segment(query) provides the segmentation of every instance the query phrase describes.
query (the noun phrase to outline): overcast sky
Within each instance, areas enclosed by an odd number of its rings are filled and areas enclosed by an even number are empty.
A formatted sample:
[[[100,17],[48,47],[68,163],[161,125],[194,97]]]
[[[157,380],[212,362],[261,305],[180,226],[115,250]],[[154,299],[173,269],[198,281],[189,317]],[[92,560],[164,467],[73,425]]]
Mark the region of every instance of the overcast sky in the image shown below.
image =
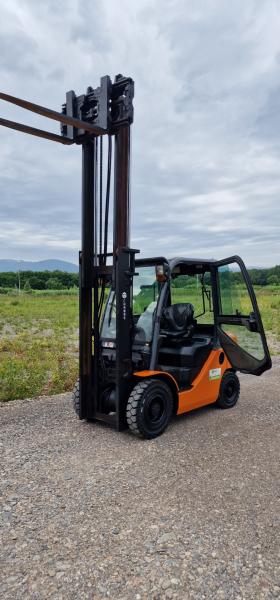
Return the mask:
[[[135,79],[135,120],[132,132],[132,245],[141,249],[143,255],[182,255],[220,258],[238,253],[252,266],[280,264],[280,4],[279,0],[121,0],[11,0],[2,2],[0,28],[0,87],[2,91],[60,110],[67,90],[73,89],[80,95],[90,85],[97,88],[101,75],[122,73]],[[73,146],[65,147],[0,127],[0,258],[32,259],[60,258],[76,262],[80,243],[80,210],[81,148]],[[24,122],[59,133],[59,125],[0,101],[0,116]]]

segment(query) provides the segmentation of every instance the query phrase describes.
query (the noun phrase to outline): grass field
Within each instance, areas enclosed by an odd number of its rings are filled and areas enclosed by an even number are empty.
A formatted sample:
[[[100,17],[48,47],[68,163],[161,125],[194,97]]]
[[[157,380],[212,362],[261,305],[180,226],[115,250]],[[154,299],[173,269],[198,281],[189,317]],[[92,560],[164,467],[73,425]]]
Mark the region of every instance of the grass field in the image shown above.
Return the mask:
[[[43,293],[14,295],[14,294],[0,295],[0,400],[2,401],[45,394],[51,394],[71,390],[77,377],[78,367],[78,293],[47,292]],[[268,287],[256,288],[258,300],[269,342],[271,353],[280,353],[280,287]],[[178,289],[178,301],[180,301],[180,293]]]
[[[0,296],[0,401],[46,394],[58,393],[72,388],[77,377],[78,355],[78,294],[56,294],[23,294],[19,296],[11,295]]]

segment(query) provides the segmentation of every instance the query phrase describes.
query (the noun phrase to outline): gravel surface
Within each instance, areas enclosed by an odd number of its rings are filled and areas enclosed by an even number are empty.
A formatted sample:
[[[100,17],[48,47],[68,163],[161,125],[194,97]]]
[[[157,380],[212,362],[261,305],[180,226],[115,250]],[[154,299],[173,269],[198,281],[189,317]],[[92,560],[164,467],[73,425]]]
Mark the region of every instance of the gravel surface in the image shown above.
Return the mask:
[[[80,422],[73,413],[69,394],[14,402],[1,407],[2,485],[2,517],[1,598],[8,599],[135,599],[257,599],[279,598],[279,533],[276,520],[279,515],[278,423],[280,392],[280,360],[278,356],[272,370],[260,378],[241,376],[241,398],[235,409],[224,411],[209,407],[174,420],[164,435],[152,441],[141,441],[127,432],[120,434],[103,425]]]

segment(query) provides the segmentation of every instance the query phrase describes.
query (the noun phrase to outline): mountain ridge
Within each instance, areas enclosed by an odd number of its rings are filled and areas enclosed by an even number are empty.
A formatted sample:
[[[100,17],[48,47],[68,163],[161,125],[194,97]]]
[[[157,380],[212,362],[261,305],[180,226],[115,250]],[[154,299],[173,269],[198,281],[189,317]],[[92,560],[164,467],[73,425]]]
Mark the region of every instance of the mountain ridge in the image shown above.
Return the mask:
[[[0,272],[9,272],[28,271],[38,272],[39,271],[53,271],[57,270],[72,273],[76,273],[79,271],[79,267],[76,264],[58,259],[49,259],[37,261],[29,261],[9,259],[0,259]]]

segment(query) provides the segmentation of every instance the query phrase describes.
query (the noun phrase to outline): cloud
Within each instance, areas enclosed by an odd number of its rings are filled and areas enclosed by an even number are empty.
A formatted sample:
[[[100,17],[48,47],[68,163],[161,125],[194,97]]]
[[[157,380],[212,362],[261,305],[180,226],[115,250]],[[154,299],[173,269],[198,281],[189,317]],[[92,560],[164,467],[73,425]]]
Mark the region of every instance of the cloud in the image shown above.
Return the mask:
[[[2,90],[59,110],[69,88],[81,94],[88,85],[97,86],[102,75],[122,72],[133,77],[136,83],[135,114],[132,136],[132,244],[139,245],[143,254],[226,256],[238,253],[251,265],[268,265],[280,262],[279,209],[280,179],[279,59],[280,55],[280,13],[274,0],[229,3],[225,0],[142,0],[124,0],[120,3],[107,0],[98,5],[88,0],[53,1],[11,0],[2,11],[0,30],[0,75]],[[54,257],[77,261],[80,231],[80,147],[62,147],[1,128],[0,133],[0,216],[1,224],[0,253],[2,257],[36,259]],[[0,102],[0,115],[58,132],[56,124]]]

